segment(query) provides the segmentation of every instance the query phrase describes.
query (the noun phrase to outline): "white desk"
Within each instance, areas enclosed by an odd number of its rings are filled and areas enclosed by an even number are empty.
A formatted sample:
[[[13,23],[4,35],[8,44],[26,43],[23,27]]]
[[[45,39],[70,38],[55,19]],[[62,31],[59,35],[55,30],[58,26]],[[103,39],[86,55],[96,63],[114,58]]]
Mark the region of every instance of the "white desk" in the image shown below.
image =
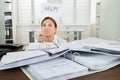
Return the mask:
[[[81,38],[81,33],[84,31],[81,29],[64,29],[62,30],[58,30],[58,32],[67,32],[68,35],[70,32],[74,32],[74,40],[80,40]],[[39,33],[41,31],[39,30],[30,30],[26,32],[29,32],[29,42],[34,42],[35,38],[35,33]],[[70,39],[68,38],[72,36],[66,36],[67,38],[67,41],[70,41],[68,39]]]

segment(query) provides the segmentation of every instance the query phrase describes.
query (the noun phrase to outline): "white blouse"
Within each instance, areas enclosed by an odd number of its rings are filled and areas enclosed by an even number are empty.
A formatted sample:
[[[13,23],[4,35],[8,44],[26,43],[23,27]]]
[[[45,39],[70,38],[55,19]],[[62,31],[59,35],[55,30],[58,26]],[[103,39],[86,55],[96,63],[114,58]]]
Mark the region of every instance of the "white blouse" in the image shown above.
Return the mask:
[[[67,43],[67,41],[61,38],[56,35],[55,34],[53,42],[40,42],[36,41],[33,43],[29,43],[27,47],[26,46],[26,50],[38,50],[43,49],[56,48],[60,47],[62,44]]]
[[[67,41],[61,38],[56,35],[55,34],[53,42],[57,44],[59,46],[65,43],[67,43]]]

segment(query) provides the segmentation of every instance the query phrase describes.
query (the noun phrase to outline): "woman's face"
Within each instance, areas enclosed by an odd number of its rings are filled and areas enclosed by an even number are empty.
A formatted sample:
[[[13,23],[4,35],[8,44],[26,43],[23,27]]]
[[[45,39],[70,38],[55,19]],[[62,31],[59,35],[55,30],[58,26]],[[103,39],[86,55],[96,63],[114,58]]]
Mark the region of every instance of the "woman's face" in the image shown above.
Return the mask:
[[[50,19],[46,19],[41,26],[42,30],[42,34],[47,37],[51,37],[55,35],[56,31],[56,29],[55,25]]]

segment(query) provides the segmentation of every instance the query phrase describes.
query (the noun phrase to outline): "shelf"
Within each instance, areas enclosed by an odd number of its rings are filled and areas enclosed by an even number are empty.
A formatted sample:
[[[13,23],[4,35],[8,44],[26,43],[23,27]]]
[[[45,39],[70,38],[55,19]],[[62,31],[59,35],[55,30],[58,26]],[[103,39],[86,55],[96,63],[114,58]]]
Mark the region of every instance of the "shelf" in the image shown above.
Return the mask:
[[[9,38],[4,40],[7,40],[5,41],[13,40],[13,38]]]
[[[11,0],[5,0],[5,3],[11,3]]]
[[[9,3],[5,3],[5,4],[4,10],[7,11],[11,11],[12,9],[11,3],[7,4]]]
[[[11,16],[12,14],[11,10],[6,10],[4,13],[5,16]]]
[[[5,21],[5,27],[12,27],[12,19],[8,19],[6,20]]]
[[[8,39],[10,40],[6,40],[6,43],[13,43],[13,39]]]
[[[5,4],[4,11],[5,23],[4,21],[5,27],[5,36],[6,40],[5,38],[6,43],[13,43],[13,36],[12,23],[12,1],[10,0],[5,0],[4,2]]]
[[[5,3],[12,3],[9,1],[5,1]]]
[[[5,21],[13,18],[12,17],[12,16],[5,16]]]
[[[12,29],[12,27],[5,27],[5,29]]]

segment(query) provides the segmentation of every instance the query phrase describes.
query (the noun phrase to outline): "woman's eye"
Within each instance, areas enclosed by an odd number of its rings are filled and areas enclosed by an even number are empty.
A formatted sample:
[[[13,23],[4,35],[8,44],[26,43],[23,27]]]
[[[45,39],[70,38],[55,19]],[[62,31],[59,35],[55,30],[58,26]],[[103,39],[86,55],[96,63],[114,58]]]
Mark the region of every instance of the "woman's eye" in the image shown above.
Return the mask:
[[[51,27],[54,25],[50,24],[47,26]]]
[[[42,27],[53,27],[53,25],[51,24],[43,24]]]
[[[41,26],[45,27],[47,25],[44,24]]]

